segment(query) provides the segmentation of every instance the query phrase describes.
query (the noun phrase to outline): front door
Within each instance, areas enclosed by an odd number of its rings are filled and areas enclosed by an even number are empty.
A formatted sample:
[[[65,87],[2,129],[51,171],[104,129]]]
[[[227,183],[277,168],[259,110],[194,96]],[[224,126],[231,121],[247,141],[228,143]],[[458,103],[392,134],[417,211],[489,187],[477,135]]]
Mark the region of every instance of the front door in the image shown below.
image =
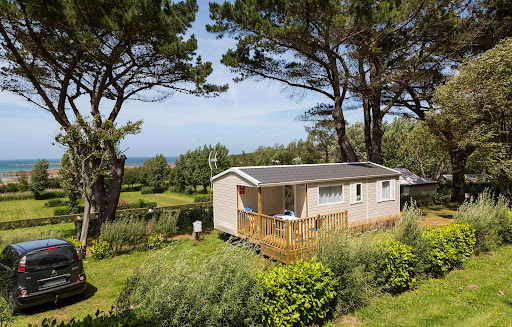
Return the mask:
[[[285,206],[285,210],[287,210],[295,212],[295,189],[294,185],[285,185],[285,202],[284,200]]]

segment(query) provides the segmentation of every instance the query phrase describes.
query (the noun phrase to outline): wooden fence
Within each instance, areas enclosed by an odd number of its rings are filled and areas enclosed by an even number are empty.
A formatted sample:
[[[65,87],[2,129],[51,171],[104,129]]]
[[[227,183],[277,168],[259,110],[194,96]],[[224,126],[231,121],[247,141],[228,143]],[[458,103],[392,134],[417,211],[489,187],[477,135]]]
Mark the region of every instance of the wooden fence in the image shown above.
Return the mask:
[[[288,219],[284,219],[280,218],[243,210],[238,210],[237,218],[238,228],[238,236],[260,244],[262,254],[285,263],[301,258],[310,256],[315,249],[317,240],[320,232],[331,232],[337,229],[354,232],[363,232],[374,229],[392,228],[400,217],[400,214],[389,216],[379,217],[348,222],[348,216],[346,211],[304,218]]]

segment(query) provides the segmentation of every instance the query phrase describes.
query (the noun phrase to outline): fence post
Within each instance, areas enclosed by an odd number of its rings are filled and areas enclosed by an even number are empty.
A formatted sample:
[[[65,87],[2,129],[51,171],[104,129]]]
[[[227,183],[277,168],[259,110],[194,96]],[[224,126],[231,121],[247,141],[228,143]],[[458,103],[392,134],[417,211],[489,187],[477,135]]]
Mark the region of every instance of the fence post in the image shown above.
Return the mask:
[[[284,222],[285,226],[285,255],[286,257],[289,253],[291,237],[290,228],[289,224],[290,222],[287,218]]]
[[[348,211],[346,210],[343,215],[343,229],[345,232],[348,231]]]
[[[322,223],[321,216],[319,213],[317,216],[317,231],[319,231],[322,226]]]
[[[262,221],[262,216],[261,218],[262,210],[262,191],[261,187],[258,187],[258,235],[259,235],[258,239],[261,241],[263,237],[263,233],[262,228],[263,230]]]

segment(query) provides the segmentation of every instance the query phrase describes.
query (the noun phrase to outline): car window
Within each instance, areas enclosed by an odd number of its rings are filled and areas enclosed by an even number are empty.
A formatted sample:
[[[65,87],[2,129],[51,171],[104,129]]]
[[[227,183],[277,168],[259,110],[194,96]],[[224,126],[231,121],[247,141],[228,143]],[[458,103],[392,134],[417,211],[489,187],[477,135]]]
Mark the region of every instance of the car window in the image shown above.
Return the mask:
[[[57,268],[66,266],[74,262],[76,253],[72,248],[68,246],[62,247],[52,247],[41,250],[27,255],[26,267],[27,271],[33,271],[40,270]]]

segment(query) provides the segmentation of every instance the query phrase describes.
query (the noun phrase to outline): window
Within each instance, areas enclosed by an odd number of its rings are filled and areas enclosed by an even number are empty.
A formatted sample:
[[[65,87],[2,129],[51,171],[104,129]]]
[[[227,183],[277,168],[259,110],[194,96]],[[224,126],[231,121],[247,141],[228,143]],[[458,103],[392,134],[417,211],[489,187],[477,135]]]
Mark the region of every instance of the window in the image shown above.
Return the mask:
[[[385,180],[383,181],[379,181],[377,184],[377,190],[378,196],[377,200],[378,202],[385,201],[394,200],[394,185],[395,180]]]
[[[324,204],[339,203],[343,202],[343,185],[333,185],[335,186],[319,187],[319,204]]]
[[[352,204],[357,203],[361,203],[363,199],[362,198],[362,183],[354,183],[352,184],[351,185],[351,202]]]

